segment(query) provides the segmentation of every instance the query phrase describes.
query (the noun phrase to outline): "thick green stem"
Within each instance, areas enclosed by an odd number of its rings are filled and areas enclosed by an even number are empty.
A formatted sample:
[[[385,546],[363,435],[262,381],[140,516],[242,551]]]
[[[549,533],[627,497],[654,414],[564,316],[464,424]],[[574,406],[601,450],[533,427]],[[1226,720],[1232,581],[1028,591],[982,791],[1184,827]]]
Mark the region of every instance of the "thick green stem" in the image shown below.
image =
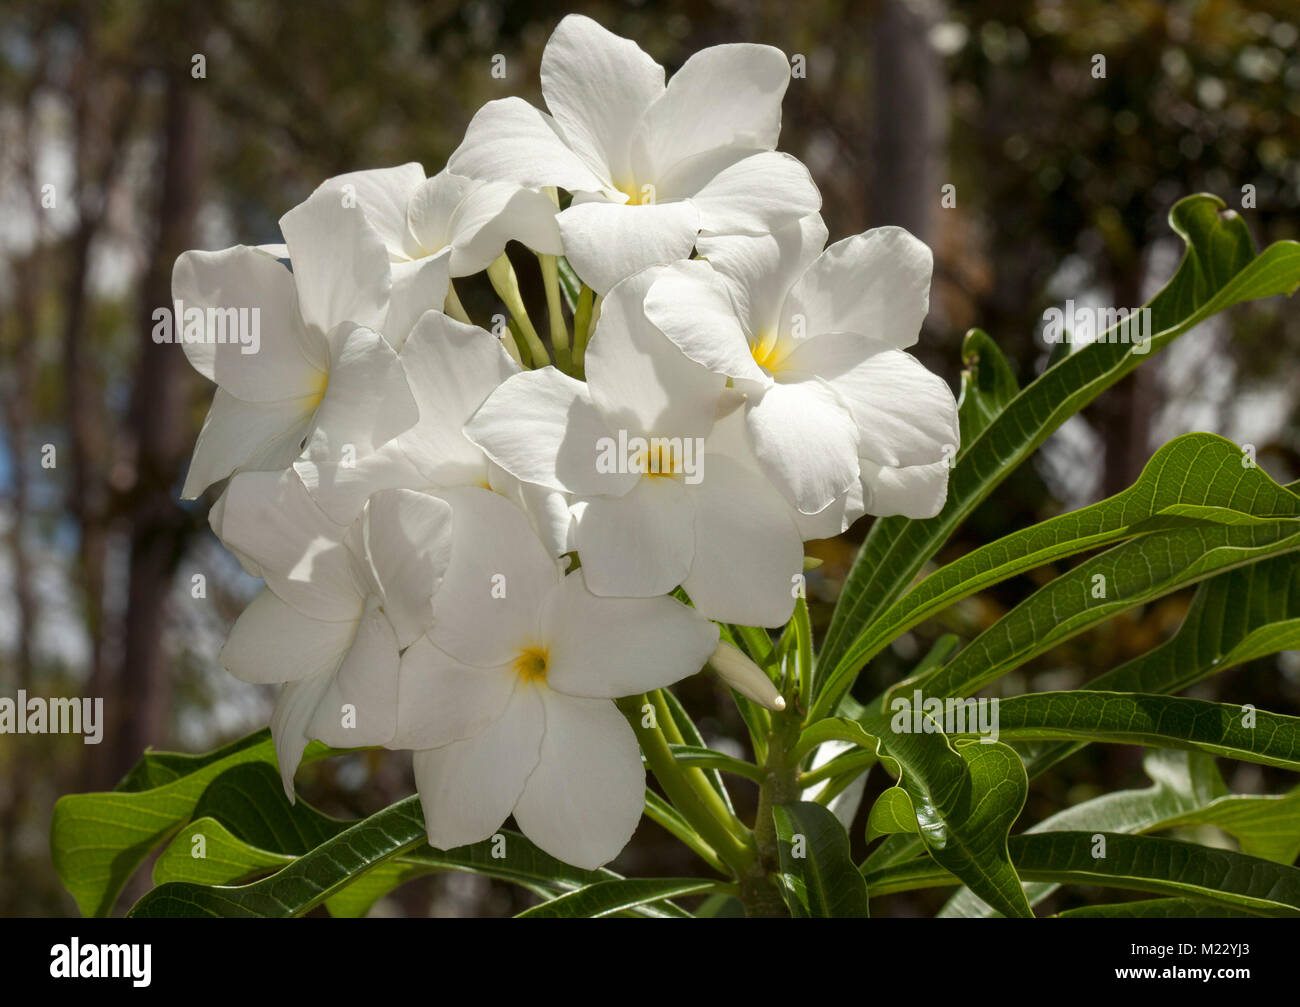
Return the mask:
[[[772,715],[772,728],[764,767],[765,775],[760,787],[759,800],[754,829],[754,835],[758,850],[758,857],[740,883],[740,899],[748,916],[759,917],[789,916],[788,910],[773,877],[780,869],[778,840],[772,810],[775,806],[800,800],[797,760],[792,755],[800,734],[800,716],[791,703],[786,710]]]
[[[684,769],[673,757],[663,726],[671,722],[670,711],[643,695],[619,700],[618,705],[633,728],[649,766],[673,806],[728,866],[739,876],[744,876],[756,859],[750,838],[737,833],[744,828],[722,805],[701,771]],[[717,802],[714,806],[690,777],[693,772]],[[645,726],[647,705],[653,714],[653,726]],[[716,817],[719,806],[730,821]]]
[[[550,363],[550,357],[528,314],[521,295],[517,277],[507,256],[504,253],[487,268],[490,283],[502,300],[526,342],[533,367],[540,367]]]
[[[584,284],[580,290],[574,318],[574,338],[572,352],[572,363],[576,377],[583,377],[585,351],[594,322],[594,292]]]

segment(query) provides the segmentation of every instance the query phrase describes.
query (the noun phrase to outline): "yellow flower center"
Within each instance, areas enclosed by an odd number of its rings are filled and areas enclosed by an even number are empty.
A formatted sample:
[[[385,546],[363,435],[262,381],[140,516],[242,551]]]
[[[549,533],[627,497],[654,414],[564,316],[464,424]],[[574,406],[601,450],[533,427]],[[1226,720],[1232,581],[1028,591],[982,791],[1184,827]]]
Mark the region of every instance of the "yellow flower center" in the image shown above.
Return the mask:
[[[751,355],[758,366],[772,374],[781,368],[784,360],[790,348],[779,338],[777,332],[769,330],[760,334],[750,345]]]
[[[548,650],[543,647],[527,647],[520,651],[514,662],[513,667],[517,675],[529,683],[545,683],[548,665]]]
[[[329,370],[319,372],[315,386],[308,391],[307,399],[309,403],[312,413],[316,410],[323,399],[328,388],[330,377]]]
[[[684,462],[681,441],[677,439],[664,439],[654,438],[648,447],[637,455],[637,470],[645,477],[671,477],[683,472]]]

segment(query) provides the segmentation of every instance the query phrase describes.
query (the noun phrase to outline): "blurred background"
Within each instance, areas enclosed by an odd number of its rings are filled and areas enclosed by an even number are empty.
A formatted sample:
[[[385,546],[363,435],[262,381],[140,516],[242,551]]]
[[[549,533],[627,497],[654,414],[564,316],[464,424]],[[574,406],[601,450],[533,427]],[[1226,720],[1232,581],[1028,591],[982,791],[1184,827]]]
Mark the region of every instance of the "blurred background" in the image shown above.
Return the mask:
[[[273,694],[229,679],[214,660],[230,625],[257,588],[207,530],[208,498],[182,504],[178,490],[212,390],[174,346],[151,343],[151,311],[170,302],[171,263],[182,250],[280,241],[276,220],[330,174],[415,160],[439,171],[479,104],[514,94],[539,103],[538,62],[547,36],[563,14],[579,10],[638,43],[672,72],[696,49],[733,40],[768,43],[804,57],[805,74],[788,88],[781,147],[805,161],[821,188],[832,240],[886,223],[906,226],[936,250],[931,312],[916,353],[958,387],[962,333],[977,324],[998,340],[1025,383],[1044,367],[1043,310],[1065,302],[1138,306],[1171,275],[1181,250],[1164,219],[1179,196],[1208,190],[1242,212],[1259,245],[1300,232],[1300,34],[1294,0],[1036,0],[801,0],[649,0],[639,3],[339,0],[335,2],[6,0],[0,9],[0,693],[105,697],[106,730],[100,746],[69,737],[0,735],[0,916],[76,914],[49,864],[48,827],[53,800],[70,791],[111,788],[147,747],[201,751],[265,725]],[[1185,337],[1065,426],[973,516],[939,559],[1127,486],[1159,443],[1188,430],[1207,430],[1256,445],[1260,464],[1279,482],[1300,476],[1300,310],[1280,299],[1237,309]],[[1185,593],[1120,618],[1025,666],[1006,688],[1069,688],[1147,649],[1174,631],[1189,600]],[[365,815],[412,791],[408,757],[378,753],[319,763],[299,774],[304,795],[333,815]],[[862,682],[863,694],[903,676],[942,631],[971,637],[1056,571],[1049,569],[1002,585],[920,627],[875,661]],[[1092,747],[1034,783],[1021,826],[1106,790],[1144,785],[1139,749]],[[531,904],[527,893],[460,874],[409,883],[374,910],[391,915],[503,915]],[[1276,711],[1300,715],[1300,660],[1294,652],[1229,670],[1193,694],[1242,698]],[[712,677],[696,676],[677,689],[710,743],[745,753],[743,726]],[[682,875],[702,866],[648,821],[614,868],[629,873]],[[823,627],[867,521],[844,537],[808,547],[826,562],[808,581],[815,621]],[[1228,783],[1246,793],[1284,788],[1286,775],[1226,762]],[[940,890],[876,901],[876,915],[929,914],[945,897]],[[1098,892],[1076,888],[1052,898],[1046,909],[1097,899]],[[480,319],[491,310],[486,286],[466,306]],[[736,782],[736,803],[753,809],[750,784]],[[494,55],[506,56],[506,79],[492,77]]]

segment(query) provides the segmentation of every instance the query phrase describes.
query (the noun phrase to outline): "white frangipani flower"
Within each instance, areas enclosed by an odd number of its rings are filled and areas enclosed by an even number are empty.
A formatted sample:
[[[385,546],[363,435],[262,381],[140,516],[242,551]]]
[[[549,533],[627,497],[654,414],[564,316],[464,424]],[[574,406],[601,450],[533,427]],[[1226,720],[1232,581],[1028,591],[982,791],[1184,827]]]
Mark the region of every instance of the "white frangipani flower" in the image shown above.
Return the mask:
[[[258,684],[284,683],[270,723],[286,792],[293,799],[293,777],[307,743],[314,738],[336,747],[383,745],[392,739],[398,723],[397,699],[399,655],[428,629],[433,619],[432,598],[452,555],[451,507],[444,500],[408,490],[384,490],[371,497],[351,526],[336,525],[313,502],[292,469],[280,473],[252,472],[237,474],[209,513],[213,530],[249,573],[266,581],[266,586],[235,623],[220,657],[221,665],[242,681]]]
[[[486,486],[513,499],[526,510],[555,556],[572,549],[569,505],[563,494],[523,484],[496,465],[463,433],[463,427],[492,392],[520,369],[495,336],[476,326],[465,324],[438,312],[428,311],[418,322],[398,353],[400,367],[418,410],[419,421],[372,452],[357,456],[351,445],[339,441],[326,426],[317,429],[294,467],[318,504],[336,523],[351,522],[369,495],[381,489],[400,488],[430,491],[459,486]]]
[[[278,471],[292,464],[315,429],[326,429],[334,442],[351,444],[354,453],[362,456],[414,424],[419,416],[393,349],[378,332],[388,313],[390,278],[382,245],[357,211],[344,209],[331,199],[298,206],[281,220],[293,271],[277,258],[279,249],[239,246],[215,252],[190,251],[180,255],[172,272],[178,335],[192,366],[219,386],[199,436],[182,495],[191,500],[213,483],[239,470]],[[230,325],[242,310],[250,321],[257,311],[258,339],[240,342]],[[321,237],[332,233],[346,252],[329,253]]]
[[[494,462],[525,483],[573,495],[578,518],[574,537],[588,587],[599,596],[648,597],[683,587],[697,608],[710,618],[749,625],[776,626],[788,620],[794,606],[794,582],[802,567],[802,542],[786,501],[761,473],[737,424],[715,423],[725,379],[690,360],[647,320],[641,307],[646,291],[666,267],[652,267],[616,285],[607,297],[585,358],[585,384],[551,367],[515,374],[494,392],[464,429]]]
[[[453,545],[445,579],[434,600],[434,625],[401,657],[398,727],[389,747],[415,749],[414,769],[431,845],[444,850],[488,838],[512,812],[521,830],[543,850],[569,863],[591,870],[613,859],[631,837],[644,807],[644,774],[635,735],[611,699],[665,686],[698,671],[718,644],[718,627],[673,598],[622,599],[596,597],[587,589],[581,570],[565,576],[517,508],[499,495],[475,487],[446,491],[453,510]]]
[[[335,200],[342,206],[358,208],[385,248],[392,275],[391,309],[383,332],[398,349],[417,320],[428,309],[443,309],[449,279],[479,273],[502,254],[508,240],[518,240],[537,253],[560,255],[563,250],[556,222],[557,206],[547,194],[507,182],[487,182],[459,176],[445,170],[427,179],[420,164],[414,162],[391,168],[359,171],[333,177],[318,187],[312,198]]]
[[[566,255],[580,277],[599,294],[643,267],[688,257],[698,234],[760,234],[819,209],[822,200],[805,167],[791,156],[774,151],[780,129],[781,103],[791,75],[785,55],[773,47],[747,44],[719,45],[693,54],[665,86],[664,69],[633,42],[612,34],[586,16],[569,15],[557,26],[542,55],[541,85],[550,116],[515,97],[488,102],[476,113],[448,167],[461,175],[531,187],[557,186],[576,194],[558,219]]]
[[[901,228],[882,227],[845,239],[822,251],[827,232],[819,216],[813,215],[764,237],[700,238],[699,253],[709,261],[681,262],[661,272],[645,299],[646,316],[691,359],[728,378],[747,399],[744,414],[759,462],[790,503],[805,515],[817,515],[821,534],[836,534],[860,512],[928,517],[938,513],[945,501],[949,462],[959,443],[955,400],[948,385],[902,349],[915,343],[926,312],[932,263],[931,250]]]

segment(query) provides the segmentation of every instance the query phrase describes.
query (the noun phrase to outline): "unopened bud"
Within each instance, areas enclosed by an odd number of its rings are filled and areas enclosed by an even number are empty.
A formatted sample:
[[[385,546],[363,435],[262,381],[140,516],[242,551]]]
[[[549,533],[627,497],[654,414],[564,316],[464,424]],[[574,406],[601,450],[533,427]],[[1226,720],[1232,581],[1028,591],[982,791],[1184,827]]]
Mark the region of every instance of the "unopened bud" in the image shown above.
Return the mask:
[[[728,642],[721,640],[709,662],[718,674],[734,689],[749,699],[771,710],[780,711],[785,709],[785,701],[765,672],[736,647]]]

